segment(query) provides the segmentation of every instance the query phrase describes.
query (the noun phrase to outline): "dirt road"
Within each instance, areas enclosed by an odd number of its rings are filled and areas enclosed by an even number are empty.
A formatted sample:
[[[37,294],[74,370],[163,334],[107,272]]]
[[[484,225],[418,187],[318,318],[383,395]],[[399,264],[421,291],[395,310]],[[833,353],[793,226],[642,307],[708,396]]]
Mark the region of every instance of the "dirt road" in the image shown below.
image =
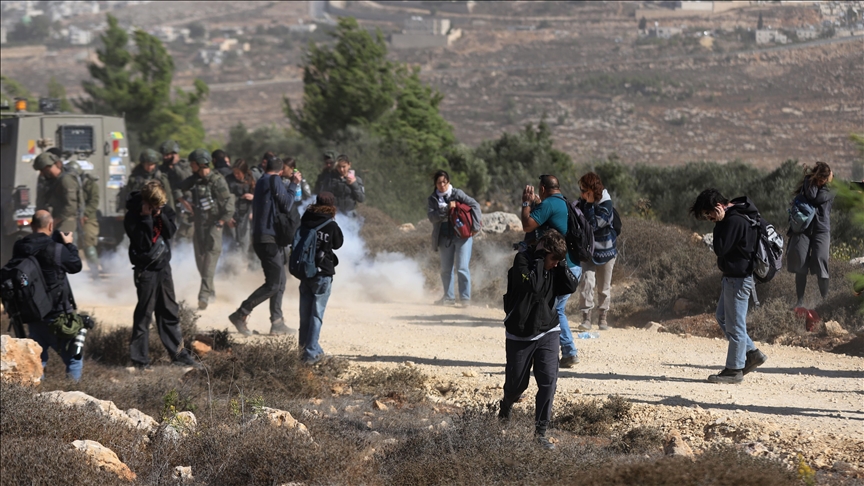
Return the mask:
[[[599,397],[618,394],[638,403],[708,410],[721,417],[744,414],[754,421],[842,436],[864,444],[864,359],[813,351],[804,348],[758,344],[770,359],[740,385],[716,385],[705,382],[707,375],[723,367],[727,344],[723,340],[681,336],[629,328],[600,332],[600,339],[578,340],[581,361],[574,369],[562,370],[558,384],[558,398]],[[491,400],[500,396],[503,379],[504,347],[503,310],[475,306],[465,309],[438,307],[430,304],[346,302],[335,292],[326,313],[321,342],[325,352],[365,365],[396,366],[410,360],[440,383],[450,383],[467,392],[466,399]],[[200,314],[199,327],[221,329],[231,327],[226,317],[240,303],[219,300]],[[108,307],[92,301],[83,303],[82,308],[93,309],[102,322],[113,326],[130,321],[132,305]],[[265,334],[270,328],[265,304],[251,315],[250,328]],[[286,322],[296,322],[297,289],[291,284],[285,298]]]

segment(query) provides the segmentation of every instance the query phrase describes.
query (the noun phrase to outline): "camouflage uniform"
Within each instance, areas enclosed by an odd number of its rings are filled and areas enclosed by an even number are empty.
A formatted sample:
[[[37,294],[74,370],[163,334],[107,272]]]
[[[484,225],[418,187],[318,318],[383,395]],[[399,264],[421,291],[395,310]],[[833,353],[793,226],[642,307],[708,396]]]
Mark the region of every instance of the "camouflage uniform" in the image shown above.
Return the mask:
[[[151,172],[147,172],[144,167],[145,164],[150,163],[157,164],[161,159],[156,151],[149,149],[141,153],[139,159],[139,163],[132,171],[129,177],[127,184],[124,189],[118,196],[118,211],[125,209],[128,196],[133,192],[141,190],[148,181],[153,180],[159,180],[162,184],[167,196],[167,205],[173,209],[175,205],[172,189],[168,176],[157,167]]]
[[[98,182],[99,178],[82,170],[77,162],[73,160],[66,164],[67,171],[76,175],[81,187],[81,199],[84,205],[79,240],[79,246],[84,252],[91,274],[95,278],[99,278],[99,261],[97,249],[99,232],[98,210],[100,198]]]
[[[209,152],[199,149],[190,154],[189,159],[202,167],[210,167],[210,173],[205,177],[194,174],[185,180],[179,187],[181,191],[190,191],[192,195],[194,230],[193,243],[197,267],[201,276],[201,287],[198,295],[199,309],[206,309],[208,303],[215,298],[214,276],[217,264],[222,251],[223,229],[219,221],[227,222],[232,220],[235,210],[235,200],[224,177],[214,169]]]
[[[171,207],[174,207],[177,215],[176,221],[177,225],[176,240],[178,241],[192,238],[194,231],[194,226],[192,222],[192,216],[181,204],[181,200],[191,201],[191,193],[180,189],[181,184],[193,174],[189,162],[185,159],[180,158],[173,166],[163,162],[159,169],[167,178],[172,192],[170,196],[174,203]],[[166,140],[160,147],[160,152],[164,156],[170,153],[179,153],[179,146],[174,140]]]
[[[38,209],[46,209],[52,214],[55,229],[64,232],[74,232],[77,236],[79,216],[83,214],[83,203],[80,184],[77,175],[70,172],[63,168],[61,173],[56,179],[45,179],[45,184],[38,184],[36,205]],[[34,169],[40,171],[44,168],[57,163],[60,159],[52,153],[46,152],[39,155],[33,163]]]

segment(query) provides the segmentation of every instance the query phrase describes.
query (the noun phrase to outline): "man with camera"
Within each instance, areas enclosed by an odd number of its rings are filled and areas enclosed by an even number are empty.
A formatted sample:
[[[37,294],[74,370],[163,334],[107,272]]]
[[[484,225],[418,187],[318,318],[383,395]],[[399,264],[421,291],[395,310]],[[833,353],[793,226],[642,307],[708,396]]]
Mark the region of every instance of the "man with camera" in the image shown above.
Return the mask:
[[[45,315],[41,322],[27,322],[29,330],[29,337],[42,347],[41,361],[44,369],[48,360],[49,348],[53,348],[60,356],[66,367],[67,376],[76,381],[81,379],[83,364],[83,356],[72,346],[74,337],[70,338],[60,337],[52,331],[52,323],[64,314],[74,313],[74,301],[67,277],[69,273],[74,274],[81,271],[82,264],[72,232],[55,231],[53,218],[47,210],[36,210],[31,223],[33,233],[15,242],[13,249],[13,259],[23,259],[33,256],[38,261],[47,293],[52,303],[51,311]]]
[[[171,255],[170,243],[176,231],[175,212],[167,203],[167,193],[159,180],[151,180],[146,182],[141,190],[131,193],[127,201],[124,222],[125,231],[130,240],[129,253],[130,261],[134,267],[134,279],[137,290],[138,300],[133,316],[133,327],[130,345],[130,354],[134,367],[147,371],[151,370],[149,356],[149,332],[151,317],[155,311],[157,328],[161,340],[172,360],[172,364],[180,366],[199,366],[182,346],[183,340],[179,319],[179,307],[176,300],[170,263]]]

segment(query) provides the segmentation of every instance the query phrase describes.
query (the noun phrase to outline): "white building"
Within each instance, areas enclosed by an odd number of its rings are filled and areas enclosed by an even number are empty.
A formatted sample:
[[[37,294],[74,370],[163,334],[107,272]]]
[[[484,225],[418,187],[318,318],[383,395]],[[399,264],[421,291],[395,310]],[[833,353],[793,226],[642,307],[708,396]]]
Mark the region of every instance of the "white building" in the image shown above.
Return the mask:
[[[809,40],[816,39],[820,36],[820,32],[816,30],[812,28],[806,28],[796,29],[796,35],[799,40]]]
[[[451,45],[453,41],[461,37],[461,29],[451,29],[451,24],[449,19],[445,19],[433,18],[425,19],[419,16],[415,16],[405,21],[403,32],[400,34],[392,34],[390,40],[392,48],[418,48],[443,47]]]
[[[75,45],[89,45],[92,41],[92,33],[87,30],[81,29],[73,25],[71,25],[68,30],[68,40],[70,44]]]
[[[772,43],[784,44],[788,42],[787,36],[775,30],[763,29],[756,31],[756,44],[763,44]]]

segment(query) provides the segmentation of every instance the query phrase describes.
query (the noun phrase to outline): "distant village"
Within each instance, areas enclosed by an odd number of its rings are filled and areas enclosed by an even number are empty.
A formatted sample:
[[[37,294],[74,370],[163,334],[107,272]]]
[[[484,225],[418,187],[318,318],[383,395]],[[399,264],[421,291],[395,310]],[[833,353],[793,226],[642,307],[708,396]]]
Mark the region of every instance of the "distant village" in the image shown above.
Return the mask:
[[[131,0],[121,1],[2,1],[2,21],[0,27],[0,45],[27,44],[16,37],[17,32],[36,22],[48,21],[49,25],[65,25],[50,30],[50,39],[56,44],[64,43],[74,46],[90,46],[107,27],[103,16],[96,22],[89,24],[74,21],[76,17],[101,13],[152,2]],[[715,32],[691,29],[684,20],[691,21],[695,17],[717,14],[731,10],[762,5],[800,7],[806,2],[718,1],[663,1],[659,2],[642,2],[636,13],[639,38],[673,39],[677,36],[711,37]],[[782,44],[825,38],[864,35],[864,1],[827,1],[811,3],[812,8],[820,10],[821,23],[780,28],[767,23],[743,27],[748,37],[757,44]],[[238,56],[250,50],[250,43],[237,40],[245,33],[241,27],[222,28],[209,31],[205,28],[157,26],[145,30],[166,43],[205,44],[197,53],[197,60],[206,65],[220,65],[227,56]],[[389,39],[392,49],[447,47],[461,37],[462,31],[451,26],[451,21],[441,16],[444,12],[434,17],[411,16],[405,20],[401,32],[390,34]],[[345,8],[346,1],[308,1],[309,19],[286,27],[291,33],[313,33],[321,23],[333,25],[336,16],[329,13]],[[509,26],[510,31],[535,30],[539,26],[528,24]],[[471,13],[476,2],[454,2],[466,13]],[[130,24],[127,29],[130,35],[139,27]],[[710,42],[699,41],[710,48]]]

